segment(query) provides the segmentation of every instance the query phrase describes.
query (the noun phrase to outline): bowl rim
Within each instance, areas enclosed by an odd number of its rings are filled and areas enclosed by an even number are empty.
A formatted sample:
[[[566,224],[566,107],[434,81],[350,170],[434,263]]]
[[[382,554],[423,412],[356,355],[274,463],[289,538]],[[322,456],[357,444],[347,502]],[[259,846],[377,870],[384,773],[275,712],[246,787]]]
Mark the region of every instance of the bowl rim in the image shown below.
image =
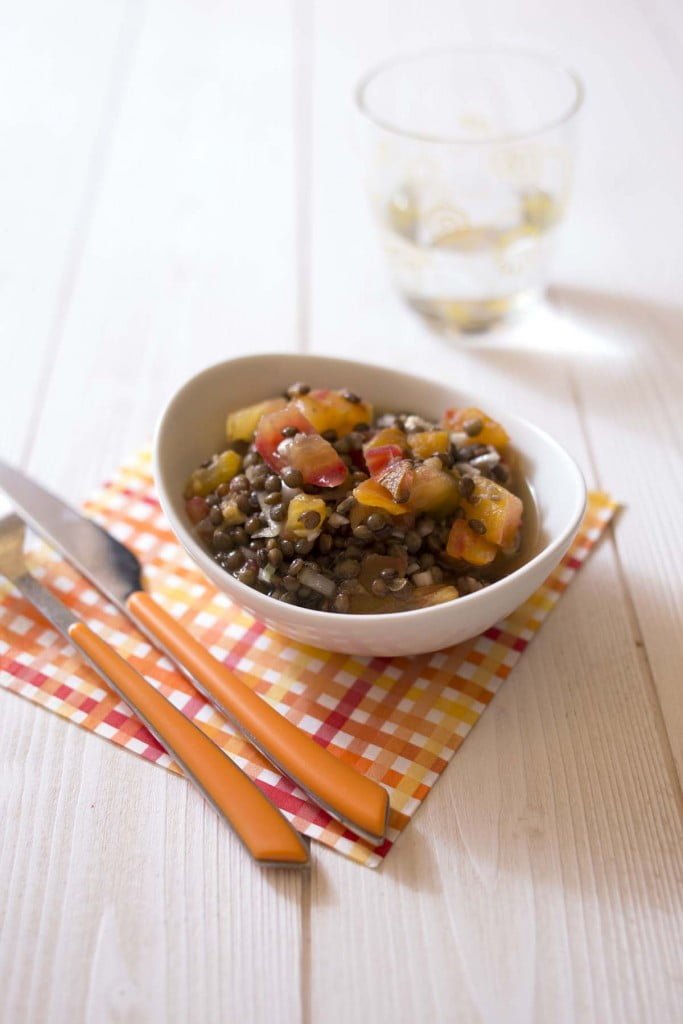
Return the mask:
[[[534,556],[509,574],[478,591],[441,604],[424,608],[395,612],[374,613],[361,616],[349,613],[329,612],[292,605],[286,605],[288,615],[309,623],[329,622],[332,615],[335,623],[358,623],[359,618],[376,623],[396,622],[458,606],[465,601],[469,606],[486,601],[491,593],[498,591],[532,572],[536,566],[567,546],[582,520],[587,504],[587,486],[581,470],[573,457],[553,436],[524,417],[505,412],[510,419],[521,424],[548,445],[564,460],[567,471],[572,475],[576,498],[565,527]],[[323,363],[342,362],[362,370],[378,371],[393,377],[411,377],[428,385],[441,386],[440,381],[378,364],[338,356],[291,352],[261,352],[235,357],[209,365],[188,378],[167,400],[157,421],[153,441],[153,475],[161,507],[178,540],[208,578],[219,567],[176,513],[164,481],[164,472],[160,464],[160,444],[167,424],[170,420],[176,404],[191,387],[225,367],[240,363],[271,360],[315,360]],[[274,609],[280,605],[274,599],[253,589],[223,570],[229,586],[242,589],[258,602],[264,598]],[[467,395],[475,405],[482,400],[481,396],[468,391]],[[235,603],[242,604],[236,596]]]

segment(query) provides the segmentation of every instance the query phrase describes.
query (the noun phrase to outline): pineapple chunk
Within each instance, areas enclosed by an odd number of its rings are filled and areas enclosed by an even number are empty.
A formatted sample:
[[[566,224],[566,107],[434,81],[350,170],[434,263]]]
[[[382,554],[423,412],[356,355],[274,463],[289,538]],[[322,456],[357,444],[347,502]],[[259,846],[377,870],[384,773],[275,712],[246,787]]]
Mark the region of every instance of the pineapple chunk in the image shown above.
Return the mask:
[[[231,450],[214,455],[208,465],[197,469],[192,474],[186,486],[185,493],[186,498],[197,496],[205,497],[216,489],[220,484],[229,482],[241,470],[242,458],[235,452]]]
[[[224,525],[233,526],[243,523],[247,518],[246,514],[240,511],[234,498],[228,497],[221,502],[220,507]]]
[[[470,407],[463,409],[453,408],[445,411],[443,418],[443,425],[448,431],[466,433],[471,439],[472,444],[492,445],[498,448],[505,448],[509,443],[510,438],[502,426],[483,412],[475,407]]]
[[[413,455],[417,458],[424,460],[439,453],[444,453],[448,452],[450,445],[450,439],[447,431],[440,430],[436,431],[425,431],[419,432],[409,435],[407,440]]]
[[[360,423],[371,423],[373,418],[373,406],[365,401],[351,402],[345,397],[343,392],[326,389],[312,391],[295,399],[293,403],[320,434],[328,430],[335,430],[340,438],[349,433]]]
[[[232,412],[228,415],[226,423],[226,433],[228,441],[238,441],[251,442],[260,418],[264,415],[283,409],[287,401],[283,398],[273,398]]]
[[[523,507],[521,500],[499,484],[487,478],[481,476],[475,478],[475,487],[471,499],[461,501],[468,519],[476,519],[482,522],[486,527],[485,539],[499,546],[505,551],[512,551],[516,549],[519,531],[522,523]]]
[[[453,522],[448,538],[446,552],[450,558],[463,561],[475,566],[485,566],[492,562],[496,555],[497,549],[496,545],[473,531],[466,521],[459,519]]]
[[[327,506],[321,498],[305,494],[297,494],[289,503],[285,530],[295,538],[310,540],[318,535],[328,514]],[[309,513],[314,513],[318,515],[318,521],[312,525],[307,526],[302,520]]]
[[[408,439],[405,433],[398,428],[394,427],[380,429],[363,447],[364,453],[372,449],[389,445],[397,446],[404,453],[408,451]]]

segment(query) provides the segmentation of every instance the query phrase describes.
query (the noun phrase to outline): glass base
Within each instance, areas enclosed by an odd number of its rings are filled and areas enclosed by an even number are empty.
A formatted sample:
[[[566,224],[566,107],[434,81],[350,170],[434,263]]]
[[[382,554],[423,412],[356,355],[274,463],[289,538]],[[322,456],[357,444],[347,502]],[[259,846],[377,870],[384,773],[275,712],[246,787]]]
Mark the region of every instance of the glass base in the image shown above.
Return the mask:
[[[443,333],[456,334],[474,334],[483,333],[497,325],[517,319],[536,303],[542,294],[542,288],[534,288],[513,294],[496,298],[476,300],[468,299],[426,299],[403,293],[403,297],[410,307],[420,314],[431,326]]]

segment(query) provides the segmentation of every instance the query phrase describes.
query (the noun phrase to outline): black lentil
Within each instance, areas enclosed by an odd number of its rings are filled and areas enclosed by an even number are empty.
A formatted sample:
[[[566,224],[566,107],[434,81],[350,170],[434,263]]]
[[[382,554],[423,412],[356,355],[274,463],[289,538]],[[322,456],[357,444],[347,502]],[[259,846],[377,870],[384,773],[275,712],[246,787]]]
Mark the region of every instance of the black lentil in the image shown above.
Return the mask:
[[[483,429],[483,421],[479,418],[476,419],[465,421],[463,425],[464,432],[470,437],[476,437]]]
[[[295,489],[301,487],[303,483],[303,476],[300,471],[291,467],[287,467],[282,471],[281,475],[283,482],[289,487]]]
[[[473,494],[475,486],[474,478],[464,475],[460,478],[458,486],[460,495],[464,498],[467,499]]]
[[[342,592],[338,592],[334,599],[333,606],[335,611],[343,614],[349,612],[351,604],[350,598],[348,594]]]
[[[354,606],[355,596],[383,598],[391,597],[391,607],[416,591],[415,574],[428,572],[431,586],[456,585],[459,595],[471,594],[492,582],[490,570],[474,570],[448,557],[446,550],[452,523],[464,520],[480,537],[486,534],[485,515],[472,509],[482,501],[477,494],[477,480],[485,476],[501,485],[500,493],[486,493],[491,500],[502,499],[511,475],[495,446],[480,443],[485,418],[473,417],[462,425],[468,442],[461,446],[450,443],[447,452],[438,452],[426,459],[413,459],[413,465],[453,477],[468,514],[460,504],[443,516],[426,513],[391,516],[381,508],[359,507],[352,490],[369,478],[359,453],[373,431],[393,425],[407,433],[437,428],[413,413],[385,414],[370,424],[360,419],[342,437],[333,427],[322,432],[323,439],[333,446],[348,471],[346,479],[332,489],[305,483],[302,471],[289,466],[276,473],[253,446],[241,440],[226,445],[243,459],[240,472],[229,482],[223,482],[204,498],[207,513],[193,529],[212,552],[217,563],[244,583],[283,602],[308,608],[345,614],[359,609]],[[300,515],[293,530],[307,533],[301,538],[289,533],[288,510],[292,490],[318,496],[327,505],[324,513],[310,507]],[[335,592],[325,595],[301,582],[300,575],[305,567],[328,578]],[[287,388],[286,397],[292,400],[310,393],[310,386],[298,381]],[[281,430],[282,438],[295,438],[299,432],[293,425]],[[350,391],[342,394],[352,404],[360,404],[361,398]],[[217,465],[217,454],[205,466]],[[379,556],[379,563],[364,561]]]
[[[290,398],[294,398],[308,394],[311,389],[309,385],[302,382],[296,382],[287,388],[286,397]]]
[[[352,579],[358,576],[360,572],[360,564],[356,559],[346,558],[339,562],[334,569],[334,573],[337,578],[341,580],[346,579]]]
[[[299,516],[299,522],[306,530],[313,530],[318,527],[321,521],[321,517],[320,513],[314,510],[308,510]]]
[[[229,571],[234,572],[240,568],[244,561],[244,557],[241,551],[236,550],[228,554],[225,563]]]
[[[264,527],[265,523],[261,516],[254,515],[247,519],[244,525],[245,532],[250,536],[260,531]]]

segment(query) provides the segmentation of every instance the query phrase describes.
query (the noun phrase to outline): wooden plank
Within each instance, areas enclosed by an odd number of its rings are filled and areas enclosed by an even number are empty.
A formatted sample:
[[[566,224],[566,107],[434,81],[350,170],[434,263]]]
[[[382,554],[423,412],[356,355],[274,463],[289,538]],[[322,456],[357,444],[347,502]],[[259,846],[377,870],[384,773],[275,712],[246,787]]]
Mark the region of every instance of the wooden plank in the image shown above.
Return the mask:
[[[616,553],[608,541],[582,574],[378,875],[358,875],[343,861],[318,852],[312,897],[311,950],[335,946],[335,960],[312,957],[312,1019],[334,1004],[335,1019],[448,1020],[479,1021],[674,1020],[681,997],[675,979],[680,969],[680,848],[680,795],[671,757]],[[613,340],[588,336],[564,308],[548,307],[517,327],[457,344],[431,334],[392,295],[362,195],[358,155],[351,146],[351,127],[339,131],[354,79],[372,59],[424,43],[410,4],[324,10],[316,18],[313,159],[317,172],[312,221],[312,326],[313,350],[348,354],[453,380],[544,425],[573,452],[591,483],[596,481],[592,452],[586,445],[584,411],[577,406],[576,378],[600,388],[605,369],[615,365]],[[576,57],[587,55],[589,80],[618,119],[633,128],[633,111],[614,106],[622,85],[598,44],[603,20],[585,4],[550,13],[533,0],[509,9],[492,1],[463,8],[431,4],[421,25],[432,38],[489,39],[493,30]],[[595,253],[595,231],[609,232],[635,180],[623,173],[626,154],[604,139],[605,106],[586,125],[594,174],[583,179],[559,267],[562,279],[580,288],[585,280],[632,283],[635,273],[627,258],[626,239]],[[647,68],[656,62],[656,52],[637,15],[630,7],[626,17],[605,10],[616,51],[624,43],[632,66],[640,40]],[[666,291],[670,283],[649,275],[646,285]],[[648,228],[642,207],[638,227]]]
[[[676,513],[683,499],[680,472],[682,430],[677,412],[683,390],[679,343],[683,321],[676,270],[683,260],[683,212],[679,201],[683,167],[683,128],[677,115],[683,95],[683,21],[680,10],[664,0],[643,12],[636,4],[607,3],[591,14],[589,32],[585,5],[566,5],[552,31],[567,57],[582,69],[588,96],[583,126],[583,157],[577,197],[559,269],[556,298],[569,322],[566,357],[598,480],[625,503],[616,530],[622,571],[638,637],[645,643],[647,665],[680,777],[683,782],[683,700],[679,683],[683,646],[679,625],[683,617],[683,587],[676,567],[683,549],[683,530]],[[542,3],[529,0],[513,11],[489,0],[472,8],[481,33],[495,26],[529,35],[549,31]],[[607,64],[599,39],[606,33],[613,34],[617,23],[619,43]],[[667,153],[653,174],[651,153]]]
[[[34,400],[39,401],[48,377],[57,338],[82,254],[83,234],[98,188],[108,148],[108,134],[117,111],[117,101],[139,25],[139,5],[121,0],[98,6],[83,0],[70,0],[68,18],[63,9],[39,0],[28,0],[18,5],[4,5],[0,15],[0,125],[3,153],[0,169],[0,330],[3,371],[3,397],[0,406],[0,449],[3,456],[21,460],[34,419]]]
[[[17,363],[10,384],[18,402],[37,402],[38,416],[17,421],[8,454],[29,453],[29,470],[75,501],[103,479],[124,455],[146,440],[168,391],[205,364],[237,353],[291,345],[296,332],[291,25],[288,12],[273,4],[196,7],[180,2],[141,9],[141,35],[135,46],[129,37],[129,76],[112,102],[118,116],[103,123],[108,143],[81,217],[59,316],[49,316],[50,354],[34,350],[41,386]],[[186,784],[4,693],[0,730],[3,759],[0,818],[13,824],[0,839],[0,1017],[15,1021],[202,1020],[297,1021],[301,1016],[301,875],[256,870],[228,830]],[[41,99],[40,115],[56,132],[55,112]],[[51,155],[36,145],[35,158],[47,170]],[[87,96],[91,82],[73,72],[79,90]],[[30,45],[35,26],[24,27]]]
[[[291,44],[289,14],[273,2],[198,9],[181,1],[151,4],[125,96],[82,266],[65,322],[54,370],[42,404],[31,469],[76,497],[95,485],[128,453],[149,438],[164,401],[185,378],[209,363],[241,353],[282,349],[295,343],[297,319]],[[76,459],[70,449],[75,437],[89,437]]]
[[[83,1021],[89,1024],[118,1020],[132,1021],[241,1020],[291,1022],[299,1019],[300,876],[291,872],[269,872],[254,868],[226,826],[186,782],[124,753],[9,694],[1,693],[0,738],[4,767],[0,777],[0,911],[0,1018],[9,1021]]]
[[[334,962],[314,957],[312,1003],[315,1013],[334,1003],[336,1019],[507,1021],[675,1021],[681,1004],[681,826],[674,778],[660,757],[657,733],[639,682],[639,653],[632,642],[628,619],[612,591],[614,556],[606,544],[592,558],[460,752],[379,873],[359,873],[343,860],[316,851],[311,938],[312,950],[335,942]]]

